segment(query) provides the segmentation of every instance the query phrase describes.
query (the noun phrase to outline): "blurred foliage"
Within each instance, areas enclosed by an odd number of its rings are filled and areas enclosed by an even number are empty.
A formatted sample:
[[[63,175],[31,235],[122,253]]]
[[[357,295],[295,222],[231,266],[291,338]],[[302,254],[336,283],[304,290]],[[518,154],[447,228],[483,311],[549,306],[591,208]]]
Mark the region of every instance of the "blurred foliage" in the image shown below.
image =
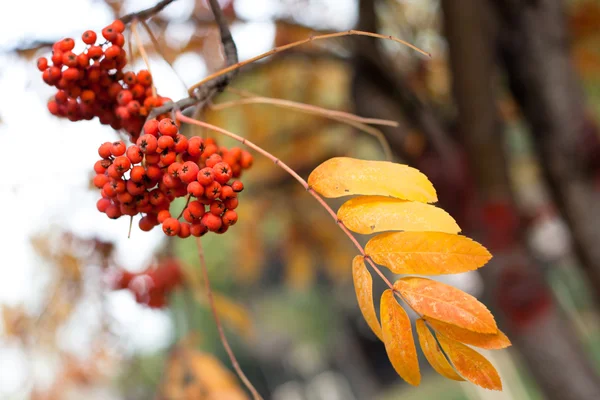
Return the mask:
[[[244,177],[245,189],[238,212],[244,217],[225,236],[209,235],[202,239],[219,310],[236,353],[250,365],[254,350],[266,336],[285,337],[296,345],[315,345],[325,358],[344,323],[339,312],[339,291],[350,293],[350,269],[354,248],[301,188],[267,159],[257,157],[254,166]],[[34,314],[24,306],[2,306],[3,335],[31,351],[57,352],[52,384],[42,389],[31,383],[32,399],[63,399],[70,389],[82,398],[80,387],[117,385],[132,398],[149,398],[158,387],[166,399],[247,399],[236,379],[222,363],[226,359],[209,312],[199,270],[197,250],[193,239],[176,240],[170,249],[183,263],[188,287],[172,295],[170,315],[175,325],[175,345],[156,354],[126,354],[106,317],[93,340],[93,352],[79,360],[55,347],[61,327],[69,323],[81,302],[92,300],[101,305],[106,285],[99,284],[104,270],[114,265],[112,244],[60,234],[58,230],[32,239],[32,246],[39,255],[39,267],[52,270],[51,281],[44,284],[44,308]],[[268,105],[250,104],[219,110],[206,110],[203,116],[208,122],[240,134],[272,152],[305,177],[313,167],[334,155],[373,159],[384,158],[376,140],[338,122]],[[292,100],[338,110],[350,110],[350,82],[352,71],[344,50],[347,41],[340,39],[325,43],[312,43],[247,67],[232,84],[233,88],[245,90],[261,96]],[[448,66],[440,29],[438,1],[402,2],[380,1],[381,33],[396,35],[428,49],[434,55],[430,61],[417,60],[401,46],[382,43],[415,92],[432,103],[441,116],[449,118],[453,114]],[[147,50],[172,64],[185,55],[201,53],[210,71],[222,65],[217,29],[203,0],[196,2],[190,19],[172,21],[159,14],[148,23],[156,42],[147,34],[142,35]],[[597,120],[600,112],[600,3],[593,0],[570,1],[570,29],[573,39],[573,57],[582,78],[592,114]],[[547,201],[520,116],[508,95],[497,105],[506,123],[511,157],[511,173],[520,200],[533,213]],[[417,390],[411,389],[382,395],[381,399],[441,398],[455,400],[470,398],[455,383],[433,379]],[[555,271],[555,283],[567,291],[571,310],[585,310],[590,306],[579,275],[573,274],[574,267]],[[314,29],[287,18],[277,22],[272,45],[282,45],[315,34]],[[420,154],[426,145],[423,133],[407,128],[405,144],[410,154]],[[35,43],[15,50],[22,58],[33,59],[49,44]],[[223,2],[229,20],[244,23],[235,13],[235,1]],[[239,95],[227,91],[215,100],[215,104],[238,99]],[[123,1],[105,0],[118,16],[122,13]],[[589,339],[592,349],[599,356],[598,340]],[[591,333],[590,323],[584,321],[581,329]],[[188,33],[174,36],[172,32]]]

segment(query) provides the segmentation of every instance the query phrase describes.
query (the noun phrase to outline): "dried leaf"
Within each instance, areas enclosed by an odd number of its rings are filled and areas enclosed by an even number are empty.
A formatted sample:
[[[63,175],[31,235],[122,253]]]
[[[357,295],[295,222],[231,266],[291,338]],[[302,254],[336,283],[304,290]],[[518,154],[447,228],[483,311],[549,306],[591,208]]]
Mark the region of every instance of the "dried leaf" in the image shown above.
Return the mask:
[[[480,348],[489,349],[501,349],[511,346],[511,343],[508,337],[500,330],[495,334],[490,334],[478,333],[450,324],[431,318],[427,318],[427,321],[436,331],[441,333],[451,339]]]
[[[353,260],[352,272],[354,285],[359,307],[365,320],[376,336],[383,341],[380,323],[378,321],[374,305],[372,291],[372,278],[364,263],[364,257],[360,256],[356,256]]]
[[[420,345],[426,358],[435,371],[447,378],[458,381],[465,381],[457,373],[446,358],[433,335],[427,327],[423,319],[418,319],[416,322],[416,327]]]
[[[317,192],[325,197],[333,198],[357,194],[370,195],[381,195],[422,202],[437,202],[436,190],[426,176],[416,169],[405,165],[382,161],[372,161],[343,157],[335,157],[326,161],[313,170],[308,179],[308,184]]]
[[[492,364],[483,356],[476,351],[465,345],[448,338],[441,334],[437,334],[437,338],[442,348],[458,372],[468,380],[478,386],[492,390],[502,390],[502,384],[500,376]]]
[[[429,317],[476,332],[487,333],[497,333],[498,329],[493,316],[485,306],[474,297],[458,289],[434,280],[417,277],[407,277],[398,280],[394,283],[394,287],[410,305],[415,311],[424,316]]]
[[[418,202],[396,199],[383,196],[361,196],[349,200],[341,206],[337,213],[338,219],[342,221],[347,228],[357,233],[364,234],[393,230],[412,231],[435,231],[453,234],[460,232],[460,228],[452,217],[444,210],[431,205]]]
[[[400,376],[411,385],[418,386],[420,382],[421,378],[415,344],[414,342],[410,320],[405,310],[396,302],[392,290],[388,289],[383,292],[381,300],[380,309],[382,328],[382,334],[387,354],[393,367]]]
[[[412,274],[435,275],[458,273],[474,270],[484,265],[492,257],[485,247],[465,236],[439,232],[388,232],[376,236],[367,243],[365,251],[374,261],[389,268],[393,272],[399,274]]]

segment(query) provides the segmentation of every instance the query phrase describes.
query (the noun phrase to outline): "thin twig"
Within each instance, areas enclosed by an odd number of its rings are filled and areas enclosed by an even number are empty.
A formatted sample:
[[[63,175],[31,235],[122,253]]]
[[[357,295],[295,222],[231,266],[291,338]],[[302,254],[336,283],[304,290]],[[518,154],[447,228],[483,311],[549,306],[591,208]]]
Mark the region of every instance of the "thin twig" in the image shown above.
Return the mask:
[[[262,398],[255,388],[246,376],[242,370],[226,338],[216,307],[211,287],[203,249],[201,242],[201,238],[198,237],[196,240],[201,269],[209,303],[218,331],[221,342],[229,357],[233,367],[241,380],[250,392],[255,400],[262,400]]]
[[[187,87],[186,83],[173,66],[171,62],[167,59],[161,45],[156,38],[146,21],[140,19],[140,22],[144,28],[150,39],[156,51],[170,67],[184,87],[188,88]]]
[[[395,127],[399,126],[398,122],[390,120],[371,118],[361,117],[354,114],[341,111],[328,109],[303,103],[282,99],[272,98],[255,95],[251,95],[242,99],[212,105],[213,110],[218,110],[234,106],[245,104],[269,104],[282,107],[330,117],[335,117],[355,121],[360,123]],[[231,88],[227,90],[237,94],[243,93]]]
[[[254,95],[247,95],[245,91],[238,91],[229,87],[228,91],[247,97],[243,99],[211,105],[211,109],[216,110],[220,110],[238,105],[249,104],[267,104],[290,109],[324,117],[349,125],[374,137],[380,142],[384,153],[387,160],[392,160],[393,156],[390,146],[386,139],[384,134],[378,129],[372,127],[366,124],[382,125],[395,127],[399,124],[395,121],[380,119],[360,117],[354,114],[336,110],[332,110],[297,102]]]
[[[390,289],[396,292],[392,284],[375,264],[368,255],[366,255],[364,249],[354,236],[343,223],[342,221],[338,219],[336,214],[317,192],[314,191],[303,178],[299,176],[296,172],[283,162],[267,151],[250,141],[242,137],[231,132],[211,124],[205,122],[192,119],[187,117],[178,111],[176,115],[180,121],[209,129],[225,135],[251,148],[269,159],[299,182],[322,206],[330,215],[341,229],[348,237],[374,270],[377,273]]]
[[[144,20],[149,18],[153,16],[161,11],[167,6],[175,0],[162,0],[152,7],[138,12],[128,14],[119,18],[125,25],[131,22],[136,19],[140,20]]]
[[[131,30],[134,36],[136,43],[137,47],[149,73],[152,74],[149,59],[142,42],[137,30],[137,24],[138,20],[137,19],[132,22],[131,26]],[[152,93],[155,98],[157,94],[156,92],[156,88],[153,81],[152,84]]]
[[[339,32],[314,36],[282,46],[277,47],[269,51],[242,62],[238,62],[212,74],[190,87],[188,92],[191,96],[197,88],[199,88],[206,83],[225,74],[231,73],[243,66],[275,54],[282,51],[314,41],[346,36],[351,35],[366,36],[389,40],[400,43],[426,56],[431,57],[431,54],[409,43],[394,37],[390,35],[386,36],[374,33],[354,30],[348,30],[350,31]],[[217,0],[209,0],[212,2]]]

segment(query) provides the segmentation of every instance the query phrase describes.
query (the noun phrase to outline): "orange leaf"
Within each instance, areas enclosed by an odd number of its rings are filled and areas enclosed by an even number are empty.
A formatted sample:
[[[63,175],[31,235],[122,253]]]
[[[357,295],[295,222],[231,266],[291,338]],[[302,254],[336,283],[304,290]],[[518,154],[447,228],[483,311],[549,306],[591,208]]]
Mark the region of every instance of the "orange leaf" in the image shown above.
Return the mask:
[[[428,329],[423,319],[418,319],[416,322],[416,327],[420,345],[426,358],[435,371],[447,378],[458,381],[464,381],[464,379],[458,375],[444,355],[432,333]]]
[[[386,351],[393,367],[400,376],[411,385],[418,386],[420,382],[421,378],[415,344],[414,342],[410,320],[405,310],[396,302],[392,290],[388,289],[383,292],[380,307],[383,341],[385,345]]]
[[[317,192],[325,197],[333,198],[357,194],[389,196],[407,200],[426,202],[437,202],[437,195],[435,189],[426,176],[416,169],[405,165],[382,161],[374,161],[362,160],[345,157],[336,157],[326,161],[313,170],[308,179],[308,184]]]
[[[408,277],[397,280],[394,284],[394,288],[400,292],[404,300],[408,302],[415,311],[423,315],[476,332],[487,333],[497,333],[498,329],[493,316],[485,306],[474,297],[458,289],[434,280],[417,277]]]
[[[383,341],[380,323],[378,321],[374,305],[372,293],[372,278],[364,263],[364,257],[360,256],[356,256],[353,260],[352,272],[354,285],[359,307],[365,320],[376,336]]]
[[[500,376],[492,364],[486,358],[476,351],[465,345],[448,338],[441,334],[437,334],[437,338],[442,348],[458,372],[468,380],[478,386],[492,390],[502,390],[502,384]]]
[[[444,210],[431,205],[418,202],[403,200],[381,196],[361,196],[349,200],[340,207],[337,214],[338,219],[342,221],[347,228],[357,233],[366,234],[391,230],[414,231],[434,231],[452,233],[459,233],[460,229],[455,220]]]
[[[436,275],[458,273],[474,270],[484,265],[491,258],[491,254],[480,244],[464,236],[440,232],[387,232],[373,237],[366,245],[365,252],[376,262],[385,266],[395,273],[400,274],[413,274]]]
[[[450,324],[431,318],[427,318],[427,322],[437,331],[451,339],[480,348],[489,349],[501,349],[511,346],[511,343],[508,337],[500,330],[495,334],[490,334],[478,333]]]

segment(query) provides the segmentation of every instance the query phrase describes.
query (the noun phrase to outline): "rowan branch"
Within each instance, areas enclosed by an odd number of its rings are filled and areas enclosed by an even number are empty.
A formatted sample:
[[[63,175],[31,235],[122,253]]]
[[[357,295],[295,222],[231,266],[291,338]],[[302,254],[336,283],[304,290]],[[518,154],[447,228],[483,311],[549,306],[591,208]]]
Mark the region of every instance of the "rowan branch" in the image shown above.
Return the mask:
[[[167,6],[175,0],[162,0],[152,7],[147,9],[132,13],[128,14],[118,19],[125,24],[129,23],[136,19],[139,20],[145,20],[153,16],[163,10]]]
[[[219,92],[223,91],[233,77],[237,74],[236,70],[223,73],[216,79],[212,80],[206,84],[189,91],[190,97],[185,98],[175,102],[170,102],[160,107],[153,109],[149,114],[148,119],[154,118],[158,115],[169,112],[174,110],[179,111],[197,105],[200,109],[205,105]],[[226,60],[227,67],[238,64],[237,48],[233,39],[227,23],[217,0],[209,0],[209,4],[219,28],[222,43]]]

